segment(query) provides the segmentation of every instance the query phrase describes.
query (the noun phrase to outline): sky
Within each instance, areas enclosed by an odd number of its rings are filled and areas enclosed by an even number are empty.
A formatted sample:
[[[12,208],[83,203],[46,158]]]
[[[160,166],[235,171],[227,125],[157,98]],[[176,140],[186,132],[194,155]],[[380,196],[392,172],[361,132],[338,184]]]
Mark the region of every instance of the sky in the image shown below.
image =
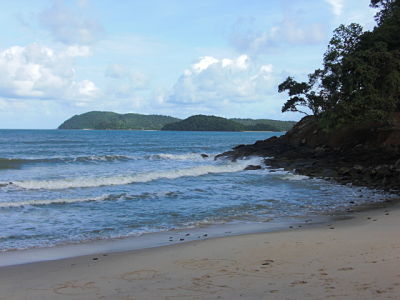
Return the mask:
[[[301,80],[321,65],[323,54],[335,28],[341,24],[360,23],[366,31],[373,28],[375,11],[369,7],[369,0],[206,0],[197,1],[175,0],[113,0],[0,0],[0,128],[54,129],[71,116],[94,110],[111,111],[122,113],[160,114],[183,118],[196,114],[202,114],[244,118],[266,118],[284,120],[298,120],[302,116],[295,113],[281,113],[281,108],[287,96],[278,93],[277,86],[289,75]]]

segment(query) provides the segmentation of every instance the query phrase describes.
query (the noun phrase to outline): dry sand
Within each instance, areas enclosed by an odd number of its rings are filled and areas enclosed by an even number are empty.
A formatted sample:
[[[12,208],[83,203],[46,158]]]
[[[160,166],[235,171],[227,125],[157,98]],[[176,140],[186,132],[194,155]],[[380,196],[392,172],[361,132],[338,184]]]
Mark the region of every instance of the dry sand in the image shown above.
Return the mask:
[[[131,252],[102,254],[0,268],[0,300],[17,300],[99,299],[142,300],[155,299],[297,299],[400,299],[400,209],[393,207],[382,209],[358,213],[355,219],[335,222],[330,227],[328,224],[278,232],[246,235],[206,240]]]

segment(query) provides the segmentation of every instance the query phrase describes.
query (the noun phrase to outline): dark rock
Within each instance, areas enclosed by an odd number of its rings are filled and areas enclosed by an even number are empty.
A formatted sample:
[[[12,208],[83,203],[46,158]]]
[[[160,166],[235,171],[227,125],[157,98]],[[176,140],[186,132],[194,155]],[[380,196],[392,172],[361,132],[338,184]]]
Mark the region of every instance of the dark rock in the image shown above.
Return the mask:
[[[208,158],[210,156],[206,154],[201,154],[201,157],[204,158]]]
[[[394,165],[396,169],[400,169],[400,159],[398,159],[395,163],[395,165]]]
[[[336,170],[332,169],[323,169],[320,176],[324,178],[334,178],[338,176],[338,172],[337,174]]]
[[[263,168],[259,165],[249,165],[243,170],[258,170]]]
[[[349,175],[350,173],[350,168],[346,167],[342,167],[340,168],[338,173],[341,175]]]
[[[252,145],[240,145],[230,151],[217,155],[215,159],[229,159],[233,161],[250,156],[260,156],[265,158],[264,163],[272,169],[278,169],[282,168],[302,175],[332,179],[342,184],[364,186],[387,190],[392,192],[400,190],[400,132],[380,130],[378,126],[373,124],[343,128],[328,133],[320,130],[314,117],[309,116],[304,118],[283,136],[271,138],[259,141]],[[248,166],[245,170],[257,170],[262,166]],[[400,125],[400,112],[397,117]]]
[[[377,176],[381,177],[385,177],[390,175],[391,173],[390,167],[387,165],[380,165],[375,168],[376,174]]]

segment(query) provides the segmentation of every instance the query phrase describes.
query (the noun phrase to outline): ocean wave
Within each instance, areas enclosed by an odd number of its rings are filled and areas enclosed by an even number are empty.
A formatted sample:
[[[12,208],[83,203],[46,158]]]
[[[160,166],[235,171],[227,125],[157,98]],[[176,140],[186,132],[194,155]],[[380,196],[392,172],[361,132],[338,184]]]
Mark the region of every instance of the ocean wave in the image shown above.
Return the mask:
[[[140,194],[133,195],[129,195],[125,193],[119,194],[113,194],[103,195],[98,197],[78,198],[68,198],[41,200],[33,200],[13,202],[0,202],[0,208],[15,208],[29,206],[43,206],[55,204],[65,204],[85,202],[91,202],[112,201],[121,199],[125,200],[144,199],[156,197],[166,197],[173,198],[180,194],[179,192],[173,191],[169,191],[167,192],[151,193],[147,192]]]
[[[281,177],[281,179],[286,180],[295,181],[299,181],[307,179],[309,179],[309,177],[304,175],[292,174],[289,173]]]
[[[0,208],[15,208],[27,206],[42,206],[54,204],[68,204],[70,203],[89,202],[110,200],[114,200],[118,198],[120,198],[113,195],[102,195],[104,196],[87,198],[67,199],[60,199],[38,200],[33,200],[14,202],[0,202]]]
[[[136,158],[122,155],[104,155],[98,156],[92,155],[90,156],[66,157],[39,158],[26,159],[22,158],[0,158],[0,169],[14,169],[19,167],[24,164],[45,163],[59,163],[80,162],[96,162],[105,161],[109,162],[114,161],[124,161]]]
[[[14,159],[0,158],[0,170],[5,169],[17,169],[23,164],[25,160],[21,159]]]
[[[180,154],[176,154],[163,153],[159,154],[155,154],[147,156],[145,157],[151,160],[177,160],[188,161],[186,160],[195,161],[200,161],[206,159],[212,158],[216,155],[210,154],[190,153]]]
[[[105,162],[124,161],[144,159],[149,160],[178,160],[185,161],[189,160],[194,161],[201,161],[205,159],[209,159],[214,157],[214,155],[196,153],[176,154],[162,153],[160,154],[147,155],[142,157],[138,156],[116,155],[92,155],[88,156],[66,157],[33,158],[0,158],[0,169],[17,169],[25,164],[48,163],[67,163],[82,162],[82,163],[89,162]]]
[[[195,177],[208,174],[229,173],[243,171],[246,166],[250,164],[255,164],[255,161],[260,162],[260,159],[250,159],[227,164],[219,165],[204,165],[190,168],[166,170],[167,171],[141,173],[132,175],[105,177],[99,177],[95,178],[85,177],[70,178],[59,180],[41,180],[17,181],[7,184],[25,189],[44,189],[53,190],[75,188],[87,188],[104,186],[123,185],[135,183],[143,183],[161,179],[176,179],[182,177]]]

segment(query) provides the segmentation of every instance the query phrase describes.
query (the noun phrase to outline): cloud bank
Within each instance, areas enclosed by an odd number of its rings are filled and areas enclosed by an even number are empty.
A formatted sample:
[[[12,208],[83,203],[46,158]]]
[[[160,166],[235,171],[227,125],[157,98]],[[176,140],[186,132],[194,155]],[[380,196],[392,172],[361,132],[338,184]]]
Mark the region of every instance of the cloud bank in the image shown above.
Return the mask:
[[[265,31],[255,30],[254,27],[254,19],[239,19],[233,26],[230,38],[230,43],[237,51],[256,55],[265,54],[280,48],[291,47],[301,45],[305,45],[321,43],[325,37],[325,28],[323,24],[319,23],[303,24],[294,18],[287,17],[279,23]]]
[[[180,105],[198,105],[214,107],[220,105],[226,105],[230,103],[245,103],[256,102],[265,99],[266,95],[270,89],[273,79],[272,75],[273,71],[273,66],[269,64],[260,65],[250,59],[249,55],[241,55],[235,58],[224,58],[220,59],[210,56],[205,56],[201,58],[184,71],[173,87],[171,93],[166,97],[165,102]]]
[[[74,58],[79,57],[84,57],[90,55],[90,49],[85,46],[72,46],[66,47],[64,51],[57,51],[48,47],[34,43],[25,47],[17,46],[11,47],[0,52],[0,68],[2,71],[0,74],[0,95],[4,98],[19,99],[23,98],[32,99],[47,99],[62,100],[69,99],[75,102],[76,105],[82,105],[87,102],[96,97],[99,91],[95,84],[89,80],[82,80],[80,81],[75,78],[75,70],[73,67]]]
[[[325,0],[330,6],[331,4],[332,12],[335,16],[341,16],[342,14],[343,9],[344,5],[344,0]]]
[[[92,43],[98,39],[104,31],[101,25],[95,20],[85,16],[78,10],[72,10],[61,1],[55,1],[51,7],[41,12],[39,16],[39,21],[43,28],[49,31],[54,39],[65,44],[88,44]],[[87,5],[86,1],[78,1],[78,7],[82,8]]]

